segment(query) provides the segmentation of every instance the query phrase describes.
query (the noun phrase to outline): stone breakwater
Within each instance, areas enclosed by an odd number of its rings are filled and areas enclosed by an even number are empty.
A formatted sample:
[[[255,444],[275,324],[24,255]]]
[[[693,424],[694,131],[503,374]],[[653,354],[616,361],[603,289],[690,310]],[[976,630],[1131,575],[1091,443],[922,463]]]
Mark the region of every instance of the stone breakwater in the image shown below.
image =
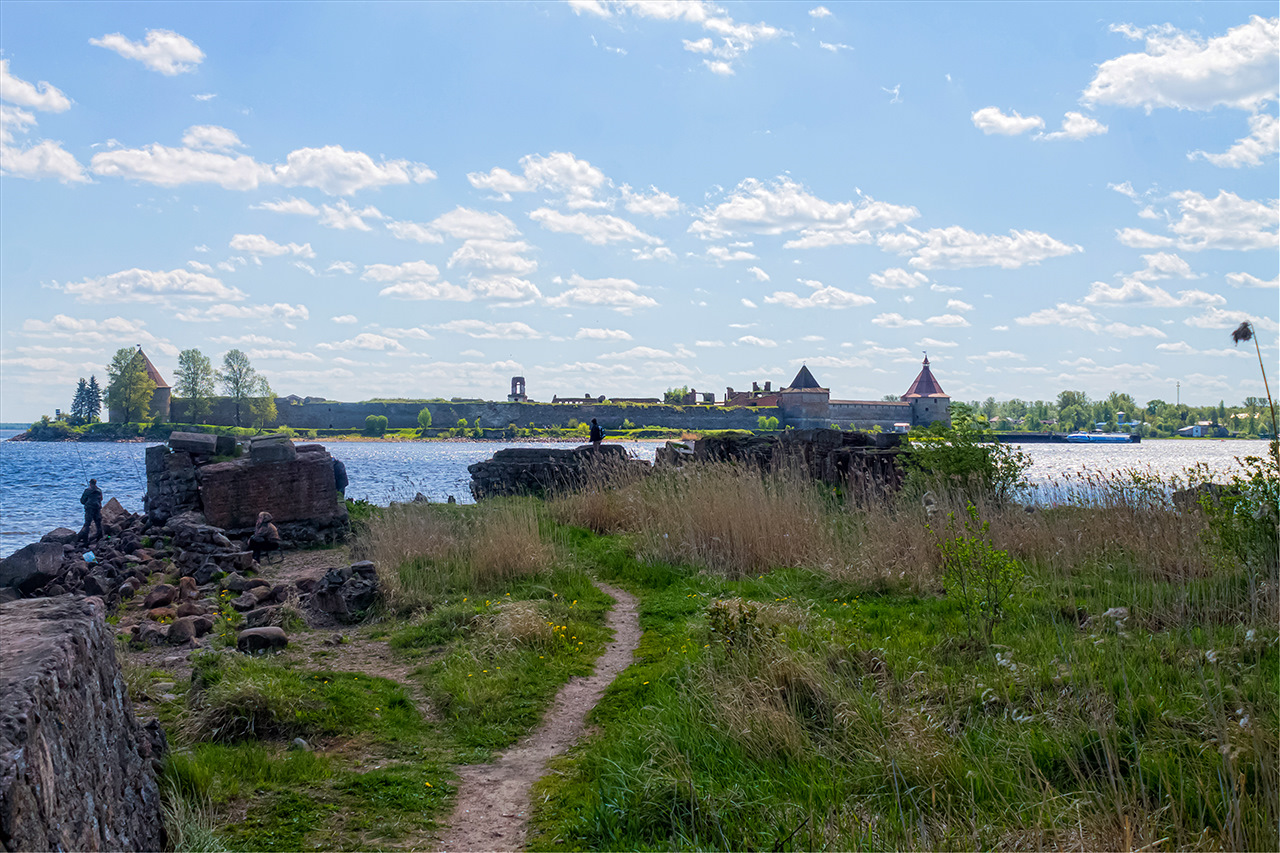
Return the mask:
[[[114,639],[104,620],[105,604],[99,599],[65,595],[50,599],[15,601],[0,605],[0,645],[5,659],[0,674],[0,850],[162,850],[164,835],[157,772],[165,741],[157,726],[143,727],[136,719],[114,651]]]

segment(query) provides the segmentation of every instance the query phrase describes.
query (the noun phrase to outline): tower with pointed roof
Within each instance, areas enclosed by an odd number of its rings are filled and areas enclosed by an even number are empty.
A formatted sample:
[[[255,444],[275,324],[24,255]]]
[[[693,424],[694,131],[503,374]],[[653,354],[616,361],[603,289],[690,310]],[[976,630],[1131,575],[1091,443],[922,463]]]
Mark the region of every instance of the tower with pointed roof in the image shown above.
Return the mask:
[[[802,365],[792,382],[778,392],[778,405],[787,419],[798,419],[827,418],[829,413],[830,393],[829,389],[821,386],[806,366]]]
[[[902,397],[902,401],[911,404],[912,424],[925,425],[940,421],[950,425],[950,397],[943,390],[930,369],[930,363],[926,353],[923,360],[922,369],[908,390]]]

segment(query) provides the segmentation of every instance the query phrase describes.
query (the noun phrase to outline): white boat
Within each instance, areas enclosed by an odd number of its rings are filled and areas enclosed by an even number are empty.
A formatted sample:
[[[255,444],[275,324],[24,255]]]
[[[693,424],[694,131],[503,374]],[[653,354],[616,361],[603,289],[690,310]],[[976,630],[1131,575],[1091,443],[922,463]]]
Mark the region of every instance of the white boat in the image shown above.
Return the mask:
[[[1138,443],[1140,439],[1136,436],[1124,433],[1074,433],[1066,436],[1066,441],[1072,443],[1098,443],[1105,444]]]

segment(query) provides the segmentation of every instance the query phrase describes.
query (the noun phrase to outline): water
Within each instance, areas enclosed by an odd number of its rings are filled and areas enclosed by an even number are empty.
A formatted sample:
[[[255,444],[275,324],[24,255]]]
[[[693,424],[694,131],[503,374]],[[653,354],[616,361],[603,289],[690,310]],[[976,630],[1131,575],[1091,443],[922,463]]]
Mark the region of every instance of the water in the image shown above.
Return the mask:
[[[79,443],[7,442],[16,431],[0,431],[0,556],[5,556],[59,526],[79,529],[84,519],[78,500],[88,478],[95,476],[107,499],[115,496],[129,510],[140,511],[145,490],[144,443]],[[410,500],[418,491],[441,503],[453,494],[460,502],[470,502],[468,465],[484,460],[503,447],[544,446],[534,442],[373,442],[328,442],[330,452],[345,463],[351,481],[346,495],[384,505],[393,500]],[[1041,485],[1071,475],[1139,468],[1167,478],[1200,461],[1219,473],[1234,469],[1236,457],[1265,455],[1266,441],[1164,440],[1131,445],[1032,444],[1020,447],[1034,459],[1028,478]],[[632,455],[651,461],[660,442],[621,442]],[[570,441],[559,446],[576,446]]]

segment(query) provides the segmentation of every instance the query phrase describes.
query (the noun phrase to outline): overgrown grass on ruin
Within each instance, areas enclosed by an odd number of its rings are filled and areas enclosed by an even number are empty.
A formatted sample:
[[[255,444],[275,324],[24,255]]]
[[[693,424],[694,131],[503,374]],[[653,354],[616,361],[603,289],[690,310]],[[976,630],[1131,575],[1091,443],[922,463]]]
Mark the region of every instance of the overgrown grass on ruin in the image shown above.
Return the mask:
[[[620,677],[592,717],[601,734],[542,783],[538,846],[560,849],[784,849],[1070,847],[1093,849],[1274,849],[1279,845],[1280,603],[1273,516],[1276,477],[1265,473],[1221,502],[1176,511],[1168,497],[1174,485],[1134,472],[1058,485],[1071,504],[1032,511],[935,481],[930,497],[860,508],[796,494],[811,538],[807,551],[712,547],[753,517],[774,533],[799,525],[793,516],[767,514],[784,488],[774,474],[738,487],[743,471],[677,471],[656,486],[624,484],[613,497],[634,513],[619,536],[566,532],[564,540],[600,567],[604,579],[627,585],[641,596],[645,637],[636,663]],[[990,635],[974,630],[939,545],[968,539],[1017,566]],[[595,495],[557,501],[552,513],[567,522],[590,518]],[[681,521],[652,495],[704,498],[679,506],[702,519]],[[678,542],[666,551],[652,546],[662,532]],[[962,527],[970,506],[985,526]]]

